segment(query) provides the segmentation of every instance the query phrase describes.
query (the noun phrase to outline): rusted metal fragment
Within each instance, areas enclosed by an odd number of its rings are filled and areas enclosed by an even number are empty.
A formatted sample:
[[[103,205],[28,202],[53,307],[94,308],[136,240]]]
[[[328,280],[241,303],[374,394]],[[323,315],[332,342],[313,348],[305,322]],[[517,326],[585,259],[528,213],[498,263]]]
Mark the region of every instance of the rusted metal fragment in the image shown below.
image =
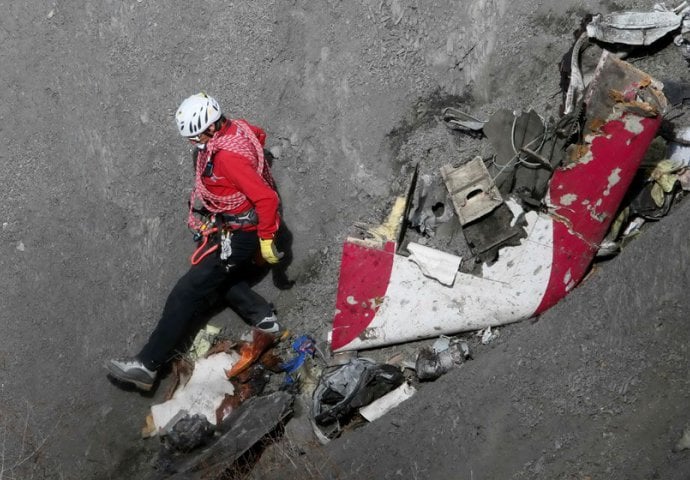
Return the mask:
[[[612,116],[619,116],[628,102],[632,107],[637,108],[648,118],[652,118],[665,111],[667,103],[662,91],[663,85],[632,65],[616,58],[605,52],[595,72],[595,76],[588,88],[585,98],[587,105],[587,117],[584,134],[600,132],[603,118],[605,123],[612,120]],[[639,105],[637,102],[650,105]]]
[[[572,166],[572,164],[583,163],[588,163],[592,159],[591,155],[590,146],[586,143],[582,144],[575,144],[568,147],[566,151],[568,160],[568,168]]]
[[[609,95],[615,103],[615,109],[625,111],[638,115],[651,118],[657,116],[659,112],[655,106],[647,102],[635,100],[627,100],[624,92],[614,90],[610,90]]]
[[[595,132],[599,131],[602,126],[604,125],[605,121],[599,118],[593,118],[590,122],[590,126],[591,130]]]
[[[587,117],[583,134],[591,158],[588,162],[578,161],[555,171],[550,184],[550,214],[554,221],[554,256],[551,279],[537,313],[553,305],[583,278],[599,245],[609,228],[624,196],[652,140],[655,136],[667,107],[661,84],[631,65],[605,52],[597,67],[595,77],[588,87],[585,97]],[[618,107],[631,102],[651,104],[652,109],[626,109]],[[572,203],[566,193],[578,193],[578,201]],[[656,116],[646,116],[651,111],[657,112]],[[611,91],[623,93],[611,95]],[[560,202],[565,197],[566,205]]]

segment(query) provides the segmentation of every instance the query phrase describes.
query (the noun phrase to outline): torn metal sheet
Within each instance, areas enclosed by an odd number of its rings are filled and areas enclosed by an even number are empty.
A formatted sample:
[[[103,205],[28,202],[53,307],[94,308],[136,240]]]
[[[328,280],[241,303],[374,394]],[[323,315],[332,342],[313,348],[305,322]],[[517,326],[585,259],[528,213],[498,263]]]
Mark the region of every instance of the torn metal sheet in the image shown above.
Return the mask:
[[[517,215],[507,204],[516,202],[509,198],[509,200],[479,220],[466,225],[462,228],[462,232],[473,255],[480,261],[491,263],[496,259],[499,250],[507,246],[515,246],[520,244],[520,239],[525,237],[526,233],[518,219],[522,212],[522,207]]]
[[[409,259],[418,265],[424,275],[428,277],[433,278],[445,285],[452,286],[461,263],[462,259],[455,255],[444,252],[415,243],[411,243],[407,245],[407,249],[410,253]]]
[[[489,344],[499,336],[499,330],[497,329],[492,330],[491,326],[477,332],[477,336],[481,337],[481,343],[484,345]]]
[[[374,247],[348,240],[344,243],[334,319],[330,340],[333,351],[362,349],[496,326],[532,317],[547,310],[565,296],[582,280],[610,226],[647,150],[658,129],[667,106],[659,83],[633,66],[604,53],[585,94],[587,113],[583,135],[587,142],[573,147],[570,162],[555,169],[549,183],[545,203],[550,206],[548,212],[524,212],[526,237],[515,246],[502,246],[495,263],[484,264],[480,276],[459,272],[451,288],[426,277],[410,259],[396,253],[397,244],[394,240]]]
[[[239,357],[236,353],[218,353],[205,358],[200,359],[196,362],[193,374],[187,383],[176,391],[171,399],[163,403],[151,407],[153,422],[157,431],[164,431],[173,427],[181,412],[191,415],[202,414],[211,424],[216,425],[216,410],[221,404],[226,395],[233,395],[234,387],[227,379],[224,371],[238,361]]]
[[[690,101],[690,84],[686,82],[678,81],[670,79],[664,79],[662,82],[664,86],[664,93],[670,104],[677,105],[684,104]],[[690,145],[690,138],[688,138],[688,142]]]
[[[293,395],[280,391],[267,395],[250,398],[229,415],[220,425],[221,436],[212,444],[194,455],[188,456],[173,463],[169,468],[174,475],[165,478],[173,480],[190,480],[214,478],[221,474],[254,445],[271,432],[292,413]]]
[[[454,108],[448,107],[443,109],[442,114],[442,118],[448,128],[455,130],[469,130],[477,132],[482,130],[487,121],[478,119],[466,113]]]
[[[441,167],[441,174],[451,196],[453,205],[462,225],[469,223],[488,214],[503,203],[503,199],[487,170],[481,157],[477,157],[455,169],[449,165]]]
[[[605,52],[600,59],[594,79],[588,88],[585,97],[588,112],[583,133],[587,144],[586,154],[575,162],[558,169],[552,177],[549,188],[549,201],[554,222],[554,239],[558,246],[554,250],[552,273],[547,289],[536,313],[540,313],[554,305],[570,291],[584,276],[600,243],[605,236],[648,148],[655,136],[667,107],[661,84],[631,65]],[[622,95],[611,95],[615,91]]]
[[[431,236],[435,235],[437,227],[449,221],[453,218],[453,210],[449,208],[443,208],[442,215],[437,215],[434,208],[439,204],[450,204],[447,191],[443,185],[432,182],[432,176],[427,174],[418,175],[417,184],[413,191],[411,196],[409,210],[407,214],[407,219],[410,226],[419,230],[419,232]]]
[[[670,33],[681,28],[682,17],[671,11],[662,12],[620,12],[603,15],[596,15],[587,26],[587,33],[590,38],[595,38],[603,42],[630,45],[650,45]]]
[[[586,32],[580,35],[573,47],[570,58],[570,80],[564,104],[564,114],[574,113],[575,107],[579,102],[585,89],[585,83],[580,64],[580,55],[586,43],[588,36]]]
[[[538,307],[549,278],[553,253],[553,221],[534,212],[527,212],[526,217],[528,237],[522,240],[520,246],[503,248],[497,261],[492,266],[484,265],[482,277],[458,272],[452,288],[423,275],[417,265],[404,256],[395,254],[395,245],[392,241],[381,250],[363,247],[346,242],[343,249],[336,309],[331,336],[331,349],[336,350],[349,350],[390,344],[464,331],[478,330],[489,325],[499,325],[531,316]]]

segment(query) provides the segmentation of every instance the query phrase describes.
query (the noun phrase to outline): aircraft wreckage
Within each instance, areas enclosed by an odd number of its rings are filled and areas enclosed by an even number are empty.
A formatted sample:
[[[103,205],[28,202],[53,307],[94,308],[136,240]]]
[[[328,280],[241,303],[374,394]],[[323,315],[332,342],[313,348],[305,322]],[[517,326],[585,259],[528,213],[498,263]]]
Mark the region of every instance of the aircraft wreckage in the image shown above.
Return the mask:
[[[349,238],[344,242],[334,318],[329,340],[333,351],[357,350],[502,325],[540,315],[567,295],[585,276],[620,207],[643,158],[659,128],[668,106],[660,83],[636,68],[604,51],[591,82],[573,100],[571,115],[563,116],[551,130],[552,136],[546,140],[545,127],[525,113],[508,127],[515,152],[529,164],[542,165],[548,174],[541,199],[528,198],[519,192],[501,193],[480,157],[465,162],[457,168],[446,165],[440,171],[465,236],[474,254],[487,259],[478,272],[465,273],[459,268],[463,259],[443,250],[405,241],[405,227],[417,178],[415,174],[407,194],[397,198],[386,223],[369,230],[368,238]],[[533,132],[516,142],[516,127]],[[489,222],[489,234],[476,234],[478,225]],[[491,122],[470,122],[490,131]]]

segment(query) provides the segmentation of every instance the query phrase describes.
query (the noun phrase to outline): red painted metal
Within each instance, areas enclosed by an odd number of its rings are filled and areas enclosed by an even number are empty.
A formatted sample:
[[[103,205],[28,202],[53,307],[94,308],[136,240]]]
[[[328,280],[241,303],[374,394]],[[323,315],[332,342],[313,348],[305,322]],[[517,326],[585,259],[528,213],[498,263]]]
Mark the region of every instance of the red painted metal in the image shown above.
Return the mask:
[[[549,191],[554,211],[554,242],[552,271],[546,291],[535,314],[545,311],[565,296],[585,275],[592,261],[599,244],[603,239],[616,215],[620,205],[645,154],[661,123],[661,114],[653,118],[638,118],[643,130],[638,133],[626,129],[625,120],[634,114],[623,113],[619,119],[609,121],[601,127],[601,133],[593,139],[590,148],[591,160],[555,170]],[[564,206],[561,200],[569,193],[576,195],[577,200]],[[615,185],[611,185],[612,176],[616,178]]]
[[[544,290],[544,277],[538,278],[539,292],[534,291],[529,295],[538,295],[529,306],[531,315],[540,314],[557,303],[582,280],[611,224],[648,148],[661,123],[666,101],[650,77],[626,63],[604,54],[597,68],[597,73],[586,95],[587,115],[583,144],[574,147],[576,152],[568,163],[556,169],[549,183],[549,214],[539,214],[553,224],[553,241],[544,243],[544,248],[551,248],[551,266]],[[386,325],[379,321],[375,332],[371,325],[385,296],[395,294],[395,286],[390,287],[396,247],[395,242],[388,242],[383,247],[367,246],[357,240],[344,243],[331,343],[331,348],[336,351],[347,346],[357,339],[374,339],[391,329],[402,328],[415,329],[412,311],[409,318],[388,318]],[[506,323],[522,319],[508,316],[497,320]],[[494,324],[496,318],[486,319]]]
[[[367,246],[357,243],[346,241],[343,246],[341,265],[336,302],[336,311],[333,322],[331,347],[334,351],[344,346],[364,332],[373,319],[386,293],[390,279],[396,247],[396,242],[387,242],[381,249]]]

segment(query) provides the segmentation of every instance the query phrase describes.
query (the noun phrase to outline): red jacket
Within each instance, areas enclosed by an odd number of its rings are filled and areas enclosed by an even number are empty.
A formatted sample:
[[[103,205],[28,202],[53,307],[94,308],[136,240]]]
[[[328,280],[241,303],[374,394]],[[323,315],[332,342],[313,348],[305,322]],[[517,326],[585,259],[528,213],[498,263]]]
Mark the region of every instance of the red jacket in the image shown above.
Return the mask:
[[[202,181],[207,189],[215,195],[225,196],[240,192],[246,196],[247,200],[237,208],[226,212],[232,214],[238,214],[246,211],[254,206],[258,217],[258,226],[247,226],[242,230],[257,230],[258,236],[263,239],[268,239],[273,237],[278,228],[280,221],[278,213],[279,199],[277,192],[267,185],[248,159],[241,155],[224,150],[219,150],[212,156],[213,168],[211,177],[202,176]],[[217,134],[221,135],[234,134],[237,126],[229,119]],[[261,128],[251,125],[251,129],[257,137],[262,146],[265,144],[266,134]]]

